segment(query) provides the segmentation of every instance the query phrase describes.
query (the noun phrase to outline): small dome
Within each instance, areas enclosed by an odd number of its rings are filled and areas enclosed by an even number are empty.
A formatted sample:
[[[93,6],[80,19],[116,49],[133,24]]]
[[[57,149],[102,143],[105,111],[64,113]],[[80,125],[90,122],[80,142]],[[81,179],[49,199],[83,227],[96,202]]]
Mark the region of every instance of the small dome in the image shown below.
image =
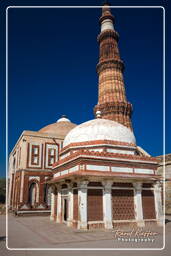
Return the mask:
[[[67,117],[66,115],[62,115],[62,117],[55,122],[71,122]]]
[[[69,132],[67,136],[65,138],[63,145],[64,147],[70,144],[70,143],[87,142],[87,141],[104,140],[117,141],[122,142],[131,143],[135,144],[136,142],[135,137],[132,131],[128,128],[117,122],[105,119],[102,119],[98,118],[100,119],[96,119],[88,121],[80,125],[79,125]]]
[[[65,137],[68,133],[70,131],[77,126],[77,125],[71,122],[66,116],[63,116],[59,119],[58,119],[56,123],[53,123],[46,126],[39,130],[40,133],[44,133],[51,134],[58,136],[58,134],[61,138],[61,135],[64,139]]]

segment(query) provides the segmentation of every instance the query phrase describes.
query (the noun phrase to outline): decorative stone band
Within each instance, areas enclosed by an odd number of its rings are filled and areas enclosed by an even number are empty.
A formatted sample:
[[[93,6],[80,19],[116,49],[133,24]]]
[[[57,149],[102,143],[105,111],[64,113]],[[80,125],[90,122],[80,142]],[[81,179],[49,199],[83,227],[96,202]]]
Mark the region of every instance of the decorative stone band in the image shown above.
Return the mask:
[[[131,117],[133,109],[132,106],[132,104],[128,102],[111,102],[107,103],[101,104],[95,106],[94,110],[94,114],[95,114],[97,110],[101,111],[101,114],[102,116],[111,112],[111,113],[116,114],[121,114],[127,116],[128,114],[130,118]]]
[[[101,144],[99,145],[87,145],[77,146],[73,146],[67,149],[60,154],[60,159],[63,159],[71,154],[76,152],[79,149],[83,148],[89,150],[89,151],[102,152],[106,151],[107,152],[115,153],[130,154],[135,155],[135,153],[136,147],[120,146],[113,146],[107,147],[107,145],[105,144]]]
[[[121,172],[117,172],[93,170],[83,170],[75,171],[74,173],[70,173],[68,170],[64,170],[66,171],[58,172],[55,177],[48,182],[50,184],[56,183],[57,182],[61,180],[61,179],[72,178],[75,180],[75,178],[80,177],[99,177],[103,178],[103,177],[107,178],[108,177],[112,178],[112,176],[115,180],[116,182],[116,178],[121,179],[128,181],[128,179],[132,179],[131,180],[138,177],[139,181],[141,178],[142,180],[146,179],[151,180],[158,180],[159,178],[159,176],[151,173],[139,173]],[[148,170],[149,172],[154,171],[152,170]]]
[[[58,161],[58,162],[53,165],[53,169],[57,166],[61,165],[68,162],[69,161],[73,161],[73,159],[80,157],[86,157],[88,156],[94,158],[106,159],[113,160],[119,159],[123,161],[130,161],[143,162],[152,163],[157,165],[157,163],[156,158],[151,157],[147,156],[139,156],[128,154],[111,153],[107,152],[93,152],[86,150],[80,149],[82,150],[78,150],[78,151],[71,154],[67,157]]]
[[[111,58],[113,59],[109,59],[99,62],[96,67],[96,70],[98,74],[102,71],[106,69],[118,69],[122,71],[123,73],[124,69],[124,64],[122,60],[118,60]]]
[[[54,176],[54,177],[58,177],[62,175],[64,175],[69,173],[73,173],[74,172],[79,171],[79,166],[77,166],[79,165],[75,166],[66,170],[59,172],[55,173]]]
[[[83,142],[75,143],[71,143],[65,147],[60,151],[60,155],[62,155],[64,152],[72,147],[91,146],[111,146],[109,145],[116,146],[120,146],[124,148],[124,147],[129,148],[130,146],[130,149],[135,149],[136,147],[137,146],[133,143],[124,142],[107,140],[96,140],[92,141]]]
[[[106,30],[102,32],[98,35],[97,40],[99,43],[104,39],[111,37],[115,39],[117,42],[119,40],[119,36],[118,32],[114,30],[109,29],[107,30]]]
[[[109,103],[99,104],[94,107],[94,114],[98,111],[102,112],[101,113],[101,117],[105,119],[113,120],[131,129],[132,131],[132,126],[131,119],[133,108],[132,109],[132,104],[128,102],[107,102]]]
[[[153,174],[154,176],[154,170],[150,169],[143,169],[135,168],[137,169],[130,168],[126,168],[112,167],[111,170],[114,173],[124,173],[141,174]],[[106,172],[110,172],[110,167],[108,166],[103,166],[91,165],[87,165],[86,168],[87,170],[85,171],[93,171]],[[79,166],[75,166],[74,168],[70,168],[70,169],[58,172],[54,175],[54,178],[59,177],[61,177],[67,174],[71,174],[71,173],[79,171]]]
[[[100,25],[105,19],[109,19],[113,21],[114,24],[114,16],[109,12],[111,11],[105,11],[100,18],[99,21]]]

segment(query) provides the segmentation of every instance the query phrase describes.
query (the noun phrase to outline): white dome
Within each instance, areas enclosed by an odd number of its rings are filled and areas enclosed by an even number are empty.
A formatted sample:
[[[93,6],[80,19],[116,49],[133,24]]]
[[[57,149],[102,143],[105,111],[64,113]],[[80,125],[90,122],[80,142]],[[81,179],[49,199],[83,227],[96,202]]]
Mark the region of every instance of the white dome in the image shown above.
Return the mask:
[[[62,116],[61,118],[56,121],[57,123],[62,122],[71,122],[66,116]]]
[[[117,122],[105,119],[97,118],[99,119],[94,119],[81,124],[76,127],[70,131],[67,135],[64,140],[63,146],[65,147],[71,143],[85,142],[89,141],[102,140],[107,140],[123,142],[132,143],[136,143],[135,137],[132,131],[128,128]]]

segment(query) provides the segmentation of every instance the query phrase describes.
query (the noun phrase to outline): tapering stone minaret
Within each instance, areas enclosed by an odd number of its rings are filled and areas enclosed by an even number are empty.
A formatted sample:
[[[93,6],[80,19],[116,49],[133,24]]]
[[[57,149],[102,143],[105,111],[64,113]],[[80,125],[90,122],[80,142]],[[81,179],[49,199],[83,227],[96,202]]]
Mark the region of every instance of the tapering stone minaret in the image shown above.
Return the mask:
[[[111,13],[109,4],[105,3],[102,8],[102,15],[99,20],[101,27],[101,31],[98,36],[98,40],[100,48],[99,61],[97,65],[97,72],[99,77],[98,94],[98,103],[94,109],[95,115],[97,111],[101,111],[101,118],[108,119],[118,122],[131,129],[132,129],[131,119],[132,109],[132,105],[127,101],[125,91],[124,81],[123,76],[124,64],[120,57],[118,46],[118,41],[119,37],[118,33],[114,30],[114,18]]]

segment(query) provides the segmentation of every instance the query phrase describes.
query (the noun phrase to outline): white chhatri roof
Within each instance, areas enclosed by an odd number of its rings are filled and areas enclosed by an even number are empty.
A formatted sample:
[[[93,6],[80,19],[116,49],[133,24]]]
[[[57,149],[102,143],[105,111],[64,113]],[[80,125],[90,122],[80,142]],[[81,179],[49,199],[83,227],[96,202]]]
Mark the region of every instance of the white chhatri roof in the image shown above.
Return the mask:
[[[57,123],[60,122],[71,122],[68,118],[64,117],[62,117],[56,121]]]
[[[81,124],[76,127],[69,132],[65,138],[63,145],[64,147],[71,143],[75,143],[82,142],[100,140],[107,140],[123,142],[132,143],[136,143],[135,137],[132,131],[128,128],[117,122],[105,119],[97,118],[99,119],[94,119]]]

